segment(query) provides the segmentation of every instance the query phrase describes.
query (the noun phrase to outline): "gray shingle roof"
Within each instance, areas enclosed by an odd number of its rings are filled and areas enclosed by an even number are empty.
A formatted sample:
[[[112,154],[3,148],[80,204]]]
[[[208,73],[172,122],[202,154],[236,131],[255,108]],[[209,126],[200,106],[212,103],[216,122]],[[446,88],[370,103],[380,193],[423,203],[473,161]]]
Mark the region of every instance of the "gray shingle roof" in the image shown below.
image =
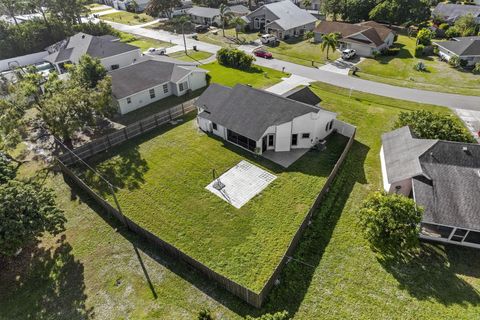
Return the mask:
[[[195,6],[191,8],[187,11],[187,13],[192,15],[201,17],[210,18],[212,19],[220,14],[220,10],[216,8],[212,8]]]
[[[230,6],[230,11],[238,15],[245,15],[249,13],[251,11],[246,6],[242,5],[232,5],[234,6]]]
[[[312,15],[305,10],[300,8],[294,4],[289,0],[278,2],[264,5],[264,8],[268,10],[279,18],[270,23],[275,23],[284,30],[288,30],[308,24],[318,20]]]
[[[382,135],[382,142],[387,174],[387,179],[389,183],[397,182],[414,177],[423,173],[419,158],[423,153],[435,144],[439,140],[419,139],[414,138],[409,127],[405,126]]]
[[[468,14],[472,14],[475,18],[476,17],[480,16],[480,6],[472,5],[449,4],[445,3],[439,3],[435,8],[432,13],[432,15],[438,17],[442,17],[448,21],[453,22],[459,18],[459,17],[464,16]]]
[[[296,88],[295,88],[283,94],[282,96],[293,100],[311,105],[315,105],[314,106],[318,104],[322,101],[320,97],[319,97],[307,86],[301,86]]]
[[[77,34],[61,42],[60,44],[56,45],[56,51],[44,59],[50,62],[60,62],[68,60],[73,62],[77,62],[81,56],[87,54],[93,57],[100,59],[136,50],[139,50],[139,48],[125,43],[119,42],[116,38],[100,36],[93,36],[83,33],[77,33]]]
[[[459,56],[480,56],[480,36],[474,37],[462,37],[456,38],[451,41],[440,41],[434,43],[441,47],[442,47],[454,53]]]
[[[414,196],[417,203],[425,208],[422,222],[439,224],[480,230],[480,145],[451,142],[439,141],[420,157],[420,162],[423,170],[430,179],[420,177],[413,179]],[[467,147],[468,151],[464,152],[462,147]]]
[[[193,71],[204,71],[204,70],[190,66],[178,65],[174,63],[151,59],[151,60],[142,61],[132,65],[109,72],[112,79],[112,94],[117,99],[121,99],[142,91],[146,90],[167,82],[177,82],[189,74]]]
[[[253,88],[243,85],[237,85],[232,88],[227,87],[216,84],[212,84],[199,98],[196,102],[197,107],[205,109],[199,116],[221,125],[237,133],[257,141],[262,137],[268,127],[289,122],[296,117],[310,113],[317,113],[322,109],[296,101],[265,91]]]

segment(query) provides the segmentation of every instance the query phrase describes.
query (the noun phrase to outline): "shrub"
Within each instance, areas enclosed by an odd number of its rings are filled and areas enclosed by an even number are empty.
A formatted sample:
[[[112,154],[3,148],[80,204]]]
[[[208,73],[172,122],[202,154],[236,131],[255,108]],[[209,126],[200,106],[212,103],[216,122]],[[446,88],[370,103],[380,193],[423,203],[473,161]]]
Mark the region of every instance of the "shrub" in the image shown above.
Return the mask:
[[[250,316],[246,316],[245,320],[284,320],[288,319],[288,312],[286,311],[280,311],[282,312],[277,312],[273,314],[268,313],[263,315],[259,317],[254,318]]]
[[[133,17],[135,19],[139,19],[139,15],[138,14],[134,14]]]
[[[416,57],[420,57],[424,55],[424,52],[425,46],[421,44],[420,44],[416,46],[415,51],[415,55]]]
[[[475,65],[475,66],[472,71],[474,74],[480,74],[480,62],[477,62]]]
[[[463,125],[458,118],[448,115],[422,110],[418,111],[408,112],[401,112],[397,120],[394,125],[395,128],[399,128],[405,126],[409,126],[415,136],[424,139],[436,139],[459,142],[474,143],[475,140],[468,130]]]
[[[255,59],[251,56],[240,50],[236,49],[222,48],[217,53],[217,60],[221,65],[233,67],[239,69],[245,70],[251,68],[252,64]]]
[[[304,39],[310,39],[314,37],[314,33],[313,31],[309,31],[304,34]]]
[[[435,35],[433,31],[427,28],[424,28],[419,31],[417,35],[417,43],[422,45],[427,46],[431,44],[431,39],[434,38]]]
[[[446,31],[449,29],[450,25],[447,23],[443,23],[439,25],[439,29],[442,30]]]
[[[382,49],[382,54],[386,56],[397,56],[399,54],[400,50],[400,48],[394,47],[395,48],[390,48],[383,50]]]
[[[459,62],[460,67],[463,68],[467,67],[468,63],[468,61],[463,59],[460,59]]]
[[[213,320],[213,318],[209,309],[202,309],[198,314],[197,320]]]
[[[448,61],[450,65],[456,68],[460,67],[460,58],[457,56],[453,56],[448,60],[450,61]]]
[[[425,72],[427,71],[427,69],[424,63],[420,61],[418,62],[414,65],[414,68],[416,71]]]
[[[451,27],[445,32],[445,35],[447,38],[451,38],[460,36],[460,32],[455,26]]]
[[[415,201],[402,195],[394,194],[388,194],[384,192],[374,192],[365,200],[359,212],[359,223],[363,231],[365,237],[374,249],[383,253],[398,254],[406,253],[417,246],[419,242],[418,238],[419,228],[419,224],[421,220],[423,209],[416,206]]]

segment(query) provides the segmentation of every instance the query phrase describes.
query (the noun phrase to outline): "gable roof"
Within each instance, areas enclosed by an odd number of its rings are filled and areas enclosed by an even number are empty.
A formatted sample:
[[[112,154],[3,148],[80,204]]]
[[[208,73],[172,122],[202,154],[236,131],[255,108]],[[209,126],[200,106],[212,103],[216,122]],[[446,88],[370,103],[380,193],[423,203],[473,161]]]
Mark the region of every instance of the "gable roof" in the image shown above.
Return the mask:
[[[420,157],[422,168],[429,179],[421,178],[413,178],[413,188],[415,201],[425,209],[422,221],[424,222],[480,230],[480,145],[443,141],[439,141]],[[463,147],[467,147],[467,152],[463,151]]]
[[[230,8],[231,12],[237,14],[241,15],[245,15],[249,13],[251,11],[246,6],[242,5],[232,5],[234,6],[230,6]]]
[[[194,67],[196,66],[175,64],[171,62],[161,61],[154,59],[148,59],[129,66],[112,71],[109,73],[112,79],[112,94],[117,99],[121,99],[145,90],[150,89],[163,83],[170,82],[177,82],[192,72],[206,72],[205,70]]]
[[[353,24],[335,21],[322,21],[315,29],[314,31],[322,34],[339,33],[344,41],[356,42],[373,45],[377,47],[383,44],[389,35],[393,32],[391,29],[372,21],[362,22],[364,23]],[[362,35],[367,39],[364,40],[355,36]]]
[[[191,15],[213,19],[214,18],[220,14],[220,10],[217,8],[201,7],[197,6],[193,6],[193,7],[187,10],[187,13]]]
[[[44,59],[50,62],[55,63],[69,60],[70,61],[75,62],[79,60],[81,56],[87,54],[95,58],[99,58],[100,59],[128,52],[138,50],[139,48],[125,43],[119,42],[117,38],[110,36],[93,36],[83,33],[79,33],[50,47],[55,51]]]
[[[300,8],[294,4],[289,0],[277,2],[274,3],[266,4],[254,11],[255,12],[262,10],[267,10],[279,18],[266,25],[268,26],[274,23],[278,26],[284,30],[288,30],[308,24],[317,21],[317,18],[316,18],[305,10]]]
[[[382,135],[382,143],[388,183],[393,183],[424,174],[418,158],[439,140],[422,139],[418,139],[413,136],[408,126],[405,126]]]
[[[432,13],[433,16],[442,17],[448,21],[452,22],[456,20],[460,17],[468,14],[472,14],[475,18],[480,16],[480,6],[474,5],[465,5],[446,3],[439,3],[434,9]]]
[[[480,56],[480,36],[476,36],[472,37],[464,37],[454,38],[454,40],[448,41],[440,41],[434,43],[437,45],[454,53],[459,56]]]
[[[282,96],[293,100],[311,105],[315,105],[314,106],[318,104],[322,101],[320,97],[319,97],[307,86],[301,86],[297,88],[295,88],[283,94]]]
[[[311,113],[318,113],[321,109],[317,107],[290,99],[265,91],[238,84],[232,88],[227,87],[216,84],[212,84],[198,99],[195,103],[197,107],[204,109],[198,116],[221,125],[237,133],[253,140],[258,141],[270,126],[278,125],[292,121],[294,118]]]

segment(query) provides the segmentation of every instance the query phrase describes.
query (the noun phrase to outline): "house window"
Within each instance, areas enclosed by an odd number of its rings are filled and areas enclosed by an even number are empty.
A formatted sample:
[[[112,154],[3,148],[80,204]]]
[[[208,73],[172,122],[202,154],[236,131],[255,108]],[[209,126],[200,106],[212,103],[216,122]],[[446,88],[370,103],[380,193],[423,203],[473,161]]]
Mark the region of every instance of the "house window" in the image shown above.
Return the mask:
[[[168,84],[164,84],[163,87],[163,91],[164,93],[168,93]]]
[[[469,231],[468,235],[465,237],[464,242],[468,242],[480,245],[480,232],[470,231]]]
[[[334,121],[332,119],[329,126],[329,130],[332,130]]]
[[[310,137],[310,133],[303,133],[302,135],[302,139],[309,139]]]
[[[150,97],[151,99],[155,98],[155,90],[154,89],[150,89],[149,91]]]
[[[268,136],[268,146],[270,147],[274,146],[274,135],[272,134]]]
[[[329,123],[327,123],[325,129],[325,131],[328,131],[329,125]]]
[[[128,105],[129,104],[131,103],[131,98],[129,97],[128,96],[126,100]]]
[[[212,126],[213,130],[218,130],[218,127],[216,123],[212,123]]]
[[[115,65],[111,65],[111,70],[114,70],[119,69],[119,64],[113,64]]]
[[[297,146],[298,138],[298,134],[292,134],[292,138],[291,145],[293,146]]]
[[[182,82],[184,83],[180,83],[179,86],[179,90],[182,91],[186,90],[188,87],[188,86],[187,82]]]

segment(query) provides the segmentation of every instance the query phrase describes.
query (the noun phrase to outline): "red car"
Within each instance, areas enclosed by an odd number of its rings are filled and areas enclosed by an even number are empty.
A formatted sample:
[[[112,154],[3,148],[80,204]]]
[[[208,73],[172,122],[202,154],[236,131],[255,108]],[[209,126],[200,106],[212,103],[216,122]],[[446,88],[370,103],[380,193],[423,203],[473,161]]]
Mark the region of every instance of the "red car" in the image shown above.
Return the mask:
[[[265,50],[257,50],[253,52],[255,56],[267,59],[272,59],[273,57],[273,55],[269,52]]]

